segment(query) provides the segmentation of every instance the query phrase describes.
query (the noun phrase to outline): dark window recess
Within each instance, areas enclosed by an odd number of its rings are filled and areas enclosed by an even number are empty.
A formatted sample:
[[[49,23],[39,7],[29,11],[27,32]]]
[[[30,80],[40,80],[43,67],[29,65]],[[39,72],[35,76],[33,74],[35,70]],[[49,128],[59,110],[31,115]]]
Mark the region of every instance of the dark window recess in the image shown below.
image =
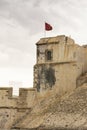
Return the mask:
[[[65,37],[65,43],[67,43],[68,39],[68,37]]]
[[[46,52],[46,60],[52,60],[52,51],[48,50]]]

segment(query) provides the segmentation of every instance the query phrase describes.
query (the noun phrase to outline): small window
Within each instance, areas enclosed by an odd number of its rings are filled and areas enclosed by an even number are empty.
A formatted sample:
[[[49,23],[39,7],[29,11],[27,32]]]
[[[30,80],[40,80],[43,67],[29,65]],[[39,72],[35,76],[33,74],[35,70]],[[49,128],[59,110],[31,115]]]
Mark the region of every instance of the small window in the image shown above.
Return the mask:
[[[47,50],[46,53],[46,60],[52,60],[52,50]]]
[[[68,37],[65,37],[65,43],[67,43],[68,39]]]

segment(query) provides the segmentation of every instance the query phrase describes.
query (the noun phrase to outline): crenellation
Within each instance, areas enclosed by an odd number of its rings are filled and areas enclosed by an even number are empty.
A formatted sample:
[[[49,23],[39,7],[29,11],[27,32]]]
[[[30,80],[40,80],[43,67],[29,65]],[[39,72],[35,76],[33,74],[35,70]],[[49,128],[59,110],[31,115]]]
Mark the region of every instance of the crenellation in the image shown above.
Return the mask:
[[[36,89],[34,88],[20,88],[19,91],[19,95],[17,103],[18,108],[29,108],[33,106],[34,105],[34,101],[36,94]]]
[[[16,98],[13,98],[12,95],[13,90],[14,89],[10,88],[2,87],[4,88],[0,88],[0,107],[16,107]]]
[[[31,102],[31,106],[32,104],[33,106],[33,102],[32,103],[31,100],[29,98],[29,97],[33,99],[34,101],[34,99],[36,92],[34,91],[37,91],[33,88],[20,88],[19,91],[19,96],[13,96],[12,93],[13,89],[12,88],[8,88],[4,87],[2,88],[0,88],[0,108],[19,108],[17,109],[22,108],[26,108],[30,107],[29,102]],[[33,94],[33,98],[32,97]]]
[[[9,87],[11,88],[3,87],[1,88],[0,86],[0,92],[2,92],[2,91],[8,94],[9,97],[13,96],[12,95],[13,88]],[[3,92],[3,94],[4,94],[4,93]]]

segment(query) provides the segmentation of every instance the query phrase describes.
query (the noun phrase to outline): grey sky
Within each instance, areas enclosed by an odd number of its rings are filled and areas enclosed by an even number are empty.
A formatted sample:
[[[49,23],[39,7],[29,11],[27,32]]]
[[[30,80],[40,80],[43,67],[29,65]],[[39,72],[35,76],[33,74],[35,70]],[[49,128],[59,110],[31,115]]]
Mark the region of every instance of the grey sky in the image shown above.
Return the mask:
[[[35,54],[36,56],[35,47],[35,43],[42,37],[44,37],[44,21],[46,21],[52,25],[53,26],[53,30],[49,32],[47,32],[47,36],[53,36],[63,34],[70,36],[78,43],[80,44],[87,43],[87,27],[86,29],[87,23],[87,0],[0,0],[0,72],[3,70],[1,69],[5,70],[5,72],[0,73],[0,78],[2,81],[2,73],[5,75],[5,80],[7,75],[8,76],[8,80],[15,80],[17,76],[15,75],[17,74],[19,78],[22,74],[22,78],[17,79],[21,81],[23,78],[23,74],[27,82],[29,81],[26,79],[30,79],[29,83],[31,87],[33,80],[33,66],[35,63]],[[21,69],[21,74],[17,73],[19,68],[20,69]],[[14,75],[13,78],[12,77],[11,79],[12,75]],[[6,68],[8,71],[6,72]],[[24,73],[22,73],[23,70]]]

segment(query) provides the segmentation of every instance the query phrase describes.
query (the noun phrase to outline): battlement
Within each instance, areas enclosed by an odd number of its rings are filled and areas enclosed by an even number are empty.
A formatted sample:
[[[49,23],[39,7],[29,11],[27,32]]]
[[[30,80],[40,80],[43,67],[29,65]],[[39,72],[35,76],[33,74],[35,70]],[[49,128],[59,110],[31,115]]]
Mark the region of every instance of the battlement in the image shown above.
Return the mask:
[[[19,91],[19,95],[17,103],[19,108],[23,107],[24,108],[29,108],[34,104],[34,100],[36,95],[36,89],[34,88],[20,88]]]
[[[12,97],[13,88],[9,87],[11,88],[3,87],[1,88],[0,89],[0,96],[1,96],[2,91],[4,95],[6,93],[8,94],[4,96]]]
[[[14,96],[12,95],[13,91],[13,88],[9,87],[11,88],[4,87],[0,88],[0,108],[6,108],[4,107],[8,108],[6,107],[11,108],[21,108],[19,107],[24,108],[25,107],[26,108],[31,107],[28,105],[32,104],[30,105],[34,105],[32,103],[34,102],[30,101],[33,100],[35,96],[34,97],[35,92],[35,89],[33,88],[20,88],[19,91],[19,96]],[[32,102],[31,104],[30,102],[31,102]]]

